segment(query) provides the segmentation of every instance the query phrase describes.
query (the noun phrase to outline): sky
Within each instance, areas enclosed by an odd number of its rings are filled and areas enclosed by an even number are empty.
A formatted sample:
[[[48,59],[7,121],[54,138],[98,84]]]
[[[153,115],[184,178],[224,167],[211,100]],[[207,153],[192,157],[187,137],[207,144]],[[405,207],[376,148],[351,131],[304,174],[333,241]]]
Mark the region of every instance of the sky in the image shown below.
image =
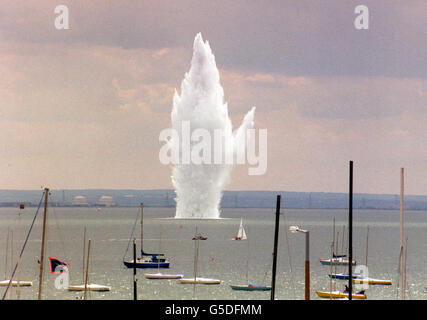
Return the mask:
[[[247,110],[256,105],[255,128],[268,130],[267,172],[260,176],[248,176],[248,165],[236,166],[226,190],[266,190],[324,192],[348,192],[349,160],[354,161],[354,192],[399,194],[400,168],[405,167],[405,194],[427,195],[427,121],[426,84],[427,70],[425,37],[427,2],[421,0],[405,1],[374,0],[354,1],[285,1],[218,0],[214,1],[68,0],[42,1],[0,0],[0,189],[38,189],[45,186],[55,189],[111,188],[116,189],[171,189],[171,167],[159,163],[160,131],[170,127],[173,96],[190,67],[194,37],[200,32],[213,50],[234,129],[239,126]],[[55,29],[55,7],[61,4],[69,7],[69,30]],[[361,3],[369,9],[369,29],[355,29],[354,21],[358,15],[353,10]]]

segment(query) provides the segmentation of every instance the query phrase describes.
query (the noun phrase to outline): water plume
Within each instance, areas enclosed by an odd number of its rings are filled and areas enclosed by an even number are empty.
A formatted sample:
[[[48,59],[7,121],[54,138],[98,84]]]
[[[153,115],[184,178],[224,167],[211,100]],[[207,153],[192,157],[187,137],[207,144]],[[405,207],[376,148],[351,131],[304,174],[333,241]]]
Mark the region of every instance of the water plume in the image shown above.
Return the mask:
[[[240,127],[233,133],[231,121],[228,114],[228,107],[224,100],[224,92],[220,82],[220,78],[216,63],[208,41],[204,42],[200,33],[195,36],[193,47],[193,55],[189,72],[185,76],[181,84],[181,94],[175,91],[171,116],[172,127],[178,133],[178,137],[172,138],[170,142],[173,148],[179,149],[179,163],[174,165],[172,173],[172,182],[175,188],[176,198],[176,213],[175,218],[212,219],[220,218],[220,205],[223,189],[229,180],[231,170],[235,162],[238,151],[244,150],[246,145],[246,130],[253,127],[255,106],[247,113]],[[194,141],[193,137],[186,140],[186,133],[192,135],[197,129],[204,129],[212,140],[208,142],[214,152],[210,155],[203,154],[211,159],[212,163],[194,163],[194,161],[182,161],[191,158],[198,141]],[[217,148],[218,144],[214,144],[214,138],[219,131],[221,134],[222,148]],[[213,162],[213,158],[222,160]],[[231,163],[226,159],[232,159]]]

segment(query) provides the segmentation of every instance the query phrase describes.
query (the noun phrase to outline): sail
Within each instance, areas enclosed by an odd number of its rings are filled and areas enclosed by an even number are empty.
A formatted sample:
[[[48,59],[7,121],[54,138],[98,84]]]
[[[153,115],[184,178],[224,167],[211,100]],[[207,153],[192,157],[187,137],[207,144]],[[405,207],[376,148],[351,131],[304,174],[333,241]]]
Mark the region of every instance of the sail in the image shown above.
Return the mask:
[[[247,238],[245,230],[243,226],[242,218],[241,220],[237,236],[236,238],[242,240],[246,240]]]

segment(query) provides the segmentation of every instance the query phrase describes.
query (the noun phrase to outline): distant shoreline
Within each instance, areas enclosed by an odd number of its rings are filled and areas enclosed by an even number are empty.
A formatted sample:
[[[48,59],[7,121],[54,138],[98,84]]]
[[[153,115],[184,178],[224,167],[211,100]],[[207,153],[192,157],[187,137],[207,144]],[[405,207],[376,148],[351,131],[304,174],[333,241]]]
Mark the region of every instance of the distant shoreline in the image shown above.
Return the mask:
[[[169,189],[147,190],[123,189],[78,189],[64,190],[50,190],[49,203],[55,207],[137,207],[143,202],[145,207],[174,208],[176,195],[174,190]],[[261,209],[274,209],[276,202],[276,196],[280,194],[282,198],[281,208],[286,209],[348,209],[348,193],[307,192],[269,191],[227,191],[223,191],[220,208]],[[400,197],[396,194],[370,194],[354,193],[353,198],[353,209],[374,210],[400,210]],[[21,204],[32,207],[37,207],[41,200],[43,190],[0,190],[0,207],[15,207]],[[405,210],[427,210],[427,195],[405,195]]]

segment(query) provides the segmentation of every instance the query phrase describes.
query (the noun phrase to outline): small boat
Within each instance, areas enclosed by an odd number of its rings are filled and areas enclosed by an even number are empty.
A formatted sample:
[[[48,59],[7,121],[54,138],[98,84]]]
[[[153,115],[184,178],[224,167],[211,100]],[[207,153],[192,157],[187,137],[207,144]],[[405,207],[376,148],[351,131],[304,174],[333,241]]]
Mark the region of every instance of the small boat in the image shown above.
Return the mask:
[[[221,280],[217,279],[198,277],[197,276],[198,263],[199,249],[199,240],[204,240],[206,239],[201,239],[198,237],[199,233],[197,233],[197,225],[195,235],[192,239],[195,240],[194,266],[194,276],[190,278],[181,278],[177,281],[182,284],[192,284],[194,285],[193,294],[193,299],[195,296],[195,292],[196,284],[207,284],[205,285],[221,284]]]
[[[144,277],[148,279],[179,279],[183,278],[183,275],[181,274],[172,274],[154,273],[148,273],[144,274]]]
[[[368,283],[366,284],[379,285],[390,285],[392,284],[392,280],[387,280],[368,278],[353,278],[352,281],[354,283],[361,284]]]
[[[179,279],[179,282],[182,284],[220,284],[222,280],[209,278],[198,277],[194,277],[192,278],[183,278]]]
[[[337,299],[348,298],[349,296],[350,295],[346,292],[336,291],[316,291],[316,294],[321,298],[332,298]],[[366,295],[364,291],[362,291],[358,293],[352,293],[351,297],[353,298],[351,299],[367,299]]]
[[[111,289],[111,287],[109,286],[97,284],[87,284],[86,286],[86,290],[89,291],[110,291]],[[83,285],[73,285],[68,287],[68,291],[85,291],[85,284],[81,284]]]
[[[333,279],[343,280],[347,280],[349,279],[349,275],[348,274],[340,273],[336,273],[331,274],[328,274],[329,277]],[[360,278],[360,275],[356,274],[353,274],[352,279],[356,279]]]
[[[20,281],[12,280],[11,286],[14,287],[18,287],[18,283],[20,287],[25,287],[32,286],[32,281]],[[2,280],[4,281],[0,281],[0,286],[9,286],[9,284],[10,280]]]
[[[251,284],[247,284],[249,285],[230,285],[231,289],[235,290],[250,291],[267,291],[271,290],[271,288],[270,286]]]
[[[319,260],[322,265],[348,265],[349,263],[349,259],[345,256],[347,255],[337,255],[333,254],[333,258],[331,259],[324,259],[320,258]],[[356,265],[356,262],[353,258],[352,265]]]
[[[203,236],[203,235],[199,233],[195,235],[192,239],[193,240],[207,240],[208,238],[207,236]]]
[[[241,218],[239,229],[237,235],[231,240],[247,240],[247,236],[244,228],[243,225],[242,219]]]
[[[86,291],[110,291],[112,287],[105,285],[90,283],[88,283],[89,268],[90,258],[91,240],[89,238],[88,243],[87,260],[86,267],[83,263],[83,274],[85,274],[85,278],[84,279],[83,284],[77,285],[69,285],[67,289],[69,291],[84,291],[84,299],[86,299]],[[86,229],[85,227],[84,238],[83,260],[84,261],[85,248],[86,236]]]

